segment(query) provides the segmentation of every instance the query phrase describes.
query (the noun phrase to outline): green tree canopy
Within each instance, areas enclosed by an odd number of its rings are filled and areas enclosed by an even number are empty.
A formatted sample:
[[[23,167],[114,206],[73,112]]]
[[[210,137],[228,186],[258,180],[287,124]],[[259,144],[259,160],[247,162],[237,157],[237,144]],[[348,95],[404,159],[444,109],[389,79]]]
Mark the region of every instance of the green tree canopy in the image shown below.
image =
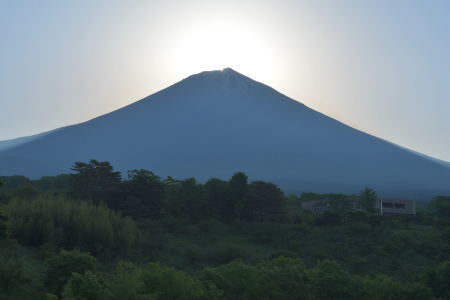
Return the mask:
[[[440,299],[450,299],[450,261],[447,261],[442,263],[435,269],[429,271],[427,275],[427,281],[428,285],[432,288],[434,295]]]
[[[202,299],[205,295],[200,282],[195,279],[184,272],[168,267],[160,265],[156,263],[150,263],[142,272],[141,279],[143,283],[143,292],[152,296],[157,300],[181,300]]]
[[[78,273],[72,273],[72,276],[64,287],[63,294],[63,300],[107,300],[111,299],[111,295],[104,285],[98,277],[97,273],[96,273],[89,270],[82,274]]]
[[[83,274],[87,271],[94,271],[96,264],[96,259],[87,253],[84,253],[77,250],[67,251],[63,251],[49,258],[46,263],[45,282],[46,285],[51,292],[57,295],[61,294],[64,286],[72,276],[73,273]]]

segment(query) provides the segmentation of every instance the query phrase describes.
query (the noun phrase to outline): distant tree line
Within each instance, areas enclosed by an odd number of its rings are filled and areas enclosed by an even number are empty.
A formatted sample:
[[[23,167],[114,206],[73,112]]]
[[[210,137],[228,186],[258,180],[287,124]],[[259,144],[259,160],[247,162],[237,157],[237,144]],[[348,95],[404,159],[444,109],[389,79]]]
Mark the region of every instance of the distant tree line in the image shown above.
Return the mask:
[[[215,178],[210,179],[203,184],[199,183],[193,178],[178,180],[169,177],[162,179],[149,170],[130,170],[126,180],[122,180],[119,172],[115,172],[109,163],[92,160],[88,163],[76,162],[72,168],[74,172],[69,178],[72,195],[79,199],[91,200],[96,202],[103,201],[112,209],[120,211],[124,214],[136,218],[159,218],[163,215],[169,214],[176,218],[187,218],[193,221],[208,219],[218,219],[224,221],[238,220],[261,221],[279,221],[286,217],[284,194],[276,185],[268,182],[260,181],[248,182],[248,177],[242,172],[235,173],[228,182]]]

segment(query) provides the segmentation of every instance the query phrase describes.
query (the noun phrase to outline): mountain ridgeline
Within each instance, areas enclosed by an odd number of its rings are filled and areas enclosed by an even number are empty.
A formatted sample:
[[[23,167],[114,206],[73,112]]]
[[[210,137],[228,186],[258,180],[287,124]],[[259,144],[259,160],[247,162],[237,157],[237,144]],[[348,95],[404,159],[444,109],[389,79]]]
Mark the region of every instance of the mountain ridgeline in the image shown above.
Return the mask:
[[[352,192],[366,186],[373,187],[383,194],[417,197],[427,197],[450,192],[450,168],[448,164],[431,159],[355,129],[317,112],[263,84],[255,81],[231,69],[226,69],[219,71],[203,72],[189,77],[163,90],[125,107],[83,123],[62,128],[30,138],[0,142],[0,175],[20,174],[34,178],[68,172],[73,161],[85,161],[94,158],[111,162],[120,171],[144,168],[165,176],[169,174],[178,178],[195,177],[202,180],[212,177],[227,178],[236,171],[243,171],[252,178],[274,182],[288,192],[312,191],[317,192]]]

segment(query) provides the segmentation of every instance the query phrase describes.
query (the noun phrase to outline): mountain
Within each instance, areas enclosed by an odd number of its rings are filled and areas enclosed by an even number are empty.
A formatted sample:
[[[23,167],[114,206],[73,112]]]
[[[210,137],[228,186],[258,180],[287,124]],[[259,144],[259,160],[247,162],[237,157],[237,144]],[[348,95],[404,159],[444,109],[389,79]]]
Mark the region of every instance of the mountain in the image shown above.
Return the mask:
[[[38,134],[31,136],[17,138],[9,140],[1,141],[0,142],[0,152],[3,151],[13,148],[18,146],[32,141],[45,136],[46,135],[50,133],[59,130],[57,129],[55,130]]]
[[[111,162],[116,169],[123,171],[138,168],[149,169],[163,177],[169,175],[177,178],[194,177],[203,180],[211,177],[228,178],[236,171],[244,171],[253,179],[269,180],[276,183],[289,192],[311,191],[324,192],[358,192],[363,186],[370,186],[385,194],[393,195],[428,196],[450,191],[450,165],[416,153],[350,127],[309,108],[267,86],[228,68],[223,70],[204,72],[189,77],[163,90],[125,107],[83,123],[62,128],[40,135],[19,140],[13,145],[7,141],[0,144],[9,146],[0,151],[0,175],[22,174],[33,178],[67,172],[74,161],[86,161],[92,158]]]

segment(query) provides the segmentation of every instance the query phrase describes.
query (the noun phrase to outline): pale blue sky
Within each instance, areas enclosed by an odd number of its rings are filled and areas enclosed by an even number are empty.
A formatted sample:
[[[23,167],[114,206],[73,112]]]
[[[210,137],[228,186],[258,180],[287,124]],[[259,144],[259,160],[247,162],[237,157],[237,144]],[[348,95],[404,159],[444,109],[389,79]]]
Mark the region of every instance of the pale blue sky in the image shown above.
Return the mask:
[[[0,140],[28,135],[87,120],[138,100],[192,74],[205,70],[229,67],[267,84],[308,106],[354,127],[401,145],[450,162],[450,1],[333,1],[231,1],[19,1],[0,0]]]

